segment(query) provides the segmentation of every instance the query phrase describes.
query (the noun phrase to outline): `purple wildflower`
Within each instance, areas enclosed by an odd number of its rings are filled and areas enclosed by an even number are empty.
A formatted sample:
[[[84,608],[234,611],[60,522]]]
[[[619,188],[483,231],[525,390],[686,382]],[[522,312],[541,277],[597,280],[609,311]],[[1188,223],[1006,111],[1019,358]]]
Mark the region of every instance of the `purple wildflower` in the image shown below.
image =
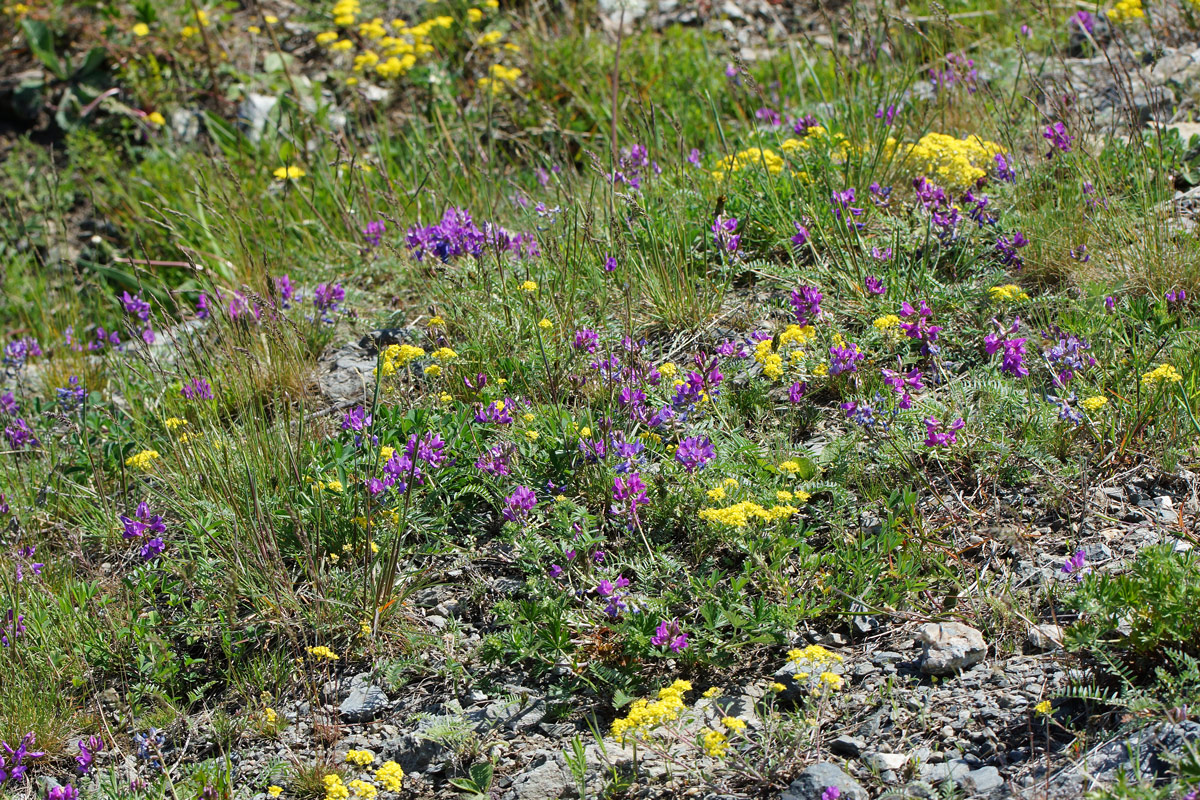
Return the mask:
[[[799,404],[806,393],[808,388],[806,382],[795,382],[789,387],[788,394],[788,399],[791,404]]]
[[[878,277],[872,275],[868,275],[865,280],[865,288],[867,292],[873,295],[884,296],[887,292],[887,288]],[[890,248],[889,253],[890,256]]]
[[[740,234],[735,233],[738,226],[738,219],[722,214],[717,215],[711,227],[715,244],[717,248],[730,254],[736,253],[740,245]]]
[[[39,441],[36,437],[24,418],[14,417],[4,429],[3,433],[11,450],[22,450],[28,448],[34,448],[39,445]]]
[[[33,731],[25,734],[16,748],[12,748],[7,742],[0,741],[0,770],[0,785],[10,780],[15,782],[22,780],[29,766],[23,760],[42,757],[46,753],[39,751],[32,751],[28,748],[34,744],[35,736]],[[11,612],[9,614],[11,620]]]
[[[1070,575],[1073,574],[1076,581],[1082,581],[1084,575],[1091,571],[1086,566],[1086,554],[1084,550],[1080,549],[1073,555],[1066,559],[1061,569],[1062,573]]]
[[[181,386],[181,394],[185,399],[192,400],[212,400],[214,397],[211,386],[204,378],[195,378]]]
[[[654,635],[651,639],[651,644],[655,646],[666,646],[675,654],[688,647],[688,635],[682,631],[678,619],[662,620],[657,627]]]
[[[1003,154],[998,153],[993,157],[996,164],[996,178],[1004,182],[1014,183],[1016,178],[1015,172]]]
[[[996,328],[996,332],[989,334],[985,337],[985,348],[989,356],[994,354],[1003,348],[1004,353],[1002,359],[1001,371],[1014,377],[1025,377],[1029,374],[1024,362],[1026,338],[1016,338],[1012,336],[1018,331],[1020,324],[1020,318],[1016,317],[1009,328],[1005,328],[999,321],[993,319],[992,323]]]
[[[797,249],[802,248],[810,239],[810,235],[808,229],[798,221],[794,221],[793,224],[797,234],[792,236],[790,240]]]
[[[925,446],[933,448],[951,446],[957,443],[957,432],[966,425],[961,417],[956,419],[947,426],[934,417],[931,416],[925,419],[926,431]]]
[[[902,303],[900,316],[907,320],[899,325],[909,338],[916,339],[922,343],[922,353],[927,356],[936,355],[939,350],[936,343],[942,327],[928,324],[933,314],[923,298],[919,302],[919,309],[914,309],[912,305],[906,301]]]
[[[494,477],[501,477],[509,475],[511,470],[510,461],[512,453],[511,446],[497,445],[483,451],[475,463],[475,467],[481,471]]]
[[[287,274],[275,278],[275,287],[280,297],[281,304],[282,308],[287,309],[291,307],[291,303],[296,297],[296,291],[294,286]]]
[[[675,460],[681,464],[689,474],[694,474],[697,470],[702,469],[715,457],[715,449],[708,437],[690,437],[680,441],[675,453]]]
[[[317,285],[313,292],[313,304],[317,311],[324,315],[338,310],[339,304],[345,300],[345,291],[340,283],[322,284]]]
[[[64,413],[70,413],[81,407],[88,395],[87,389],[79,384],[79,376],[73,375],[69,377],[68,386],[56,388],[56,394],[60,407]]]
[[[847,372],[857,372],[857,363],[866,357],[855,343],[847,343],[841,346],[833,345],[829,349],[831,360],[829,368],[829,375],[834,376]]]
[[[87,740],[80,739],[78,744],[80,753],[75,758],[77,765],[77,770],[80,775],[85,775],[89,774],[95,755],[104,750],[104,743],[102,738],[95,735],[90,735]]]
[[[1052,145],[1047,157],[1053,157],[1056,152],[1066,153],[1071,151],[1072,143],[1075,137],[1069,136],[1063,122],[1057,122],[1050,125],[1047,125],[1043,133],[1043,137]]]
[[[530,487],[518,486],[511,495],[505,498],[505,507],[502,512],[505,519],[514,522],[522,521],[528,518],[530,513],[537,503],[536,495]]]
[[[362,232],[369,248],[374,248],[379,246],[383,235],[386,231],[386,224],[384,220],[380,219],[368,223]]]
[[[790,301],[798,324],[802,326],[811,324],[822,315],[820,304],[824,295],[815,287],[805,285],[796,290],[792,291]]]

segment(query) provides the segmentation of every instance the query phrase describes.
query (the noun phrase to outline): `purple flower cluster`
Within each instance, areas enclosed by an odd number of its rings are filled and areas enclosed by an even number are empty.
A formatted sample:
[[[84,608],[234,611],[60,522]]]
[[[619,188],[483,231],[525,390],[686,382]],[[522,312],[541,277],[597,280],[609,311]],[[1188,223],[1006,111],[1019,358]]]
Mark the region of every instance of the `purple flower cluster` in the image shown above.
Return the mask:
[[[1074,138],[1067,133],[1065,126],[1062,122],[1057,122],[1050,125],[1047,125],[1043,133],[1043,138],[1050,142],[1051,148],[1047,156],[1052,158],[1057,152],[1066,153],[1071,151]]]
[[[30,337],[25,337],[9,342],[4,348],[4,364],[17,370],[22,369],[30,357],[42,356],[43,352],[37,340]]]
[[[1083,577],[1090,572],[1090,568],[1086,568],[1086,555],[1085,551],[1081,549],[1066,559],[1061,569],[1062,573],[1074,576],[1075,581],[1082,581]]]
[[[11,450],[22,450],[36,448],[40,443],[33,431],[23,417],[12,417],[4,429],[4,436]]]
[[[153,515],[147,502],[143,501],[138,505],[132,518],[125,515],[119,515],[124,527],[122,535],[124,539],[143,539],[143,544],[140,551],[143,560],[148,561],[162,553],[166,546],[161,536],[167,531],[161,515]]]
[[[793,308],[797,323],[802,326],[812,324],[821,316],[822,312],[820,305],[824,295],[815,287],[805,285],[791,292],[790,303]]]
[[[510,411],[514,406],[515,402],[512,398],[506,397],[501,401],[497,401],[490,403],[477,405],[473,419],[478,423],[485,424],[510,425],[514,421]]]
[[[16,782],[22,780],[29,766],[24,760],[45,756],[44,752],[30,750],[29,747],[34,744],[35,734],[29,731],[21,740],[15,749],[6,742],[0,741],[0,781],[0,785],[10,781]]]
[[[995,246],[995,250],[1000,256],[1002,265],[1020,269],[1023,263],[1018,251],[1028,245],[1030,241],[1018,230],[1010,237],[1003,235],[998,236]]]
[[[77,410],[82,406],[88,395],[87,389],[80,385],[80,380],[78,376],[72,374],[69,378],[67,387],[60,387],[56,389],[56,394],[60,408],[65,413],[70,413]]]
[[[202,378],[195,378],[181,386],[181,395],[188,400],[212,400],[214,397],[211,386],[208,381]]]
[[[276,278],[274,282],[275,288],[279,295],[281,307],[284,309],[290,308],[293,300],[297,299],[297,292],[288,275],[285,274]]]
[[[513,234],[503,228],[485,222],[483,230],[474,223],[466,210],[452,207],[446,210],[441,221],[428,227],[413,226],[406,232],[406,245],[418,261],[423,261],[427,254],[432,254],[444,263],[465,256],[479,257],[487,246],[521,257],[534,257],[540,253],[536,238],[526,233]]]
[[[634,190],[640,190],[644,173],[648,171],[655,175],[661,174],[661,169],[657,162],[650,159],[648,150],[644,145],[636,144],[621,151],[618,165],[612,176],[613,185],[622,183]]]
[[[810,239],[810,234],[806,226],[798,221],[792,222],[797,233],[789,239],[797,250],[801,249]]]
[[[445,442],[437,432],[427,432],[419,436],[411,433],[403,449],[394,451],[382,467],[384,473],[382,478],[368,478],[365,483],[368,492],[372,495],[377,495],[394,488],[401,493],[406,492],[411,482],[418,487],[426,482],[424,468],[439,469],[445,462]]]
[[[75,758],[78,773],[82,775],[87,775],[90,771],[96,754],[104,750],[104,745],[103,739],[95,735],[90,735],[87,740],[80,739],[78,743],[79,753]]]
[[[847,343],[843,345],[831,345],[829,349],[830,358],[829,375],[835,376],[848,372],[857,372],[857,362],[864,360],[865,356],[855,343]]]
[[[646,488],[638,472],[633,472],[626,477],[619,475],[614,478],[614,484],[612,496],[613,504],[611,510],[614,515],[627,517],[629,521],[629,529],[634,530],[640,527],[638,512],[638,507],[650,503],[646,494]]]
[[[385,221],[380,219],[368,223],[362,232],[370,250],[379,246],[383,235],[386,231],[386,225]]]
[[[1026,338],[1017,338],[1013,335],[1018,332],[1021,318],[1017,317],[1007,329],[997,320],[993,318],[992,323],[996,328],[996,332],[988,334],[985,338],[985,349],[990,357],[1003,348],[1003,353],[1001,371],[1014,377],[1026,377],[1029,373],[1024,363]]]
[[[321,283],[313,290],[313,305],[324,321],[329,322],[333,321],[330,315],[337,311],[340,304],[345,300],[345,291],[340,283]]]
[[[923,375],[920,369],[915,368],[906,373],[884,368],[882,372],[884,383],[896,393],[901,395],[898,407],[905,410],[911,408],[912,398],[911,392],[923,390],[924,386],[922,381]]]
[[[936,418],[931,416],[925,419],[926,435],[924,443],[927,447],[934,448],[951,446],[957,443],[957,431],[966,426],[961,416],[948,425],[945,425]]]
[[[504,519],[513,522],[521,522],[528,518],[537,503],[536,495],[531,488],[524,486],[518,486],[511,495],[505,498],[505,506],[502,512]]]
[[[47,794],[47,800],[78,800],[80,791],[68,784],[66,785],[58,785],[51,788]]]
[[[631,585],[630,580],[619,574],[615,581],[603,579],[599,582],[595,591],[600,598],[607,601],[605,611],[609,616],[615,618],[629,609],[629,605],[626,601],[628,595],[623,591]]]
[[[704,468],[715,456],[715,448],[708,437],[689,437],[680,441],[674,456],[675,460],[682,465],[688,474],[693,474],[697,471]]]
[[[909,338],[920,341],[922,354],[928,356],[935,355],[940,351],[936,343],[942,327],[929,324],[932,316],[932,311],[923,298],[919,302],[919,308],[915,308],[906,301],[901,304],[900,316],[906,320],[899,325]]]
[[[575,334],[573,347],[577,350],[581,350],[591,354],[596,352],[599,342],[599,335],[593,330],[584,328],[576,331]]]
[[[149,323],[151,308],[150,304],[141,298],[140,292],[132,296],[125,290],[121,299],[125,312],[131,316],[137,318],[144,327],[141,333],[142,340],[149,344],[153,344],[155,340],[155,334]]]
[[[872,405],[864,401],[847,401],[839,405],[846,413],[848,419],[867,430],[872,430],[879,420],[876,416]],[[876,403],[879,398],[876,394]]]
[[[853,186],[840,192],[836,191],[831,194],[831,203],[834,219],[841,220],[844,212],[852,217],[858,217],[864,213],[862,208],[852,205],[856,200],[856,191]],[[855,227],[859,228],[863,227],[863,223],[855,222]]]
[[[669,621],[663,619],[657,627],[654,635],[651,639],[651,644],[659,647],[666,646],[675,654],[688,647],[688,635],[682,630],[677,618]]]
[[[869,294],[880,296],[886,295],[887,291],[886,285],[877,277],[873,275],[868,275],[864,282],[864,287]],[[890,247],[889,249],[889,257],[890,255]]]
[[[475,467],[481,471],[494,477],[503,477],[509,475],[511,471],[511,458],[513,450],[511,445],[499,444],[491,447],[483,451],[475,463]]]
[[[1096,364],[1095,359],[1087,352],[1090,348],[1089,342],[1075,335],[1066,333],[1056,326],[1050,332],[1041,332],[1045,357],[1056,370],[1056,385],[1064,386],[1072,380],[1076,373]]]
[[[36,546],[19,547],[12,556],[15,563],[15,581],[20,584],[25,578],[24,570],[26,566],[35,577],[40,576],[44,567],[44,563],[33,561],[36,551]],[[0,494],[0,506],[7,514],[7,504]]]
[[[26,631],[23,614],[14,615],[14,611],[10,609],[0,623],[0,646],[6,647],[14,646],[16,642]],[[0,783],[3,783],[3,756],[0,754]]]
[[[730,254],[736,253],[739,249],[741,235],[736,233],[738,226],[738,219],[722,214],[717,215],[712,224],[711,229],[715,246],[720,250]]]

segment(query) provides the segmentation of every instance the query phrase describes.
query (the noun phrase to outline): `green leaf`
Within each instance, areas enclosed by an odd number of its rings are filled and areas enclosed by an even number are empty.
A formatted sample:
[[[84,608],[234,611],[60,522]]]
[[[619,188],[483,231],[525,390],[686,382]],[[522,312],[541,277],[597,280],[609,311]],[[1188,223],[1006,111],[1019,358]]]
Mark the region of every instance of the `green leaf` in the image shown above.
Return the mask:
[[[101,46],[97,46],[90,49],[85,56],[83,61],[75,73],[74,78],[79,81],[87,81],[97,76],[93,73],[100,73],[103,66],[107,58],[107,49]]]
[[[482,792],[487,792],[490,788],[492,781],[494,770],[493,764],[489,761],[476,764],[471,766],[469,772],[474,783],[479,787]]]
[[[59,79],[65,80],[68,75],[54,49],[53,35],[48,26],[39,20],[23,19],[21,25],[26,37],[27,44],[35,56]]]

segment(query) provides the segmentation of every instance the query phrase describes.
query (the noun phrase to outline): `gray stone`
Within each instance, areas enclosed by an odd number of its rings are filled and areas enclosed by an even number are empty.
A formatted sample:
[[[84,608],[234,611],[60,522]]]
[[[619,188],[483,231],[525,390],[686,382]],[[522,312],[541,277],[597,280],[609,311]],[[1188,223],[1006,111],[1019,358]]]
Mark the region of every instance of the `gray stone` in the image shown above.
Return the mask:
[[[931,675],[953,675],[982,661],[987,654],[987,644],[978,630],[957,622],[927,623],[920,629],[920,639],[924,646],[920,661],[920,668],[923,673]]]
[[[542,764],[522,773],[515,778],[511,786],[517,800],[543,800],[562,797],[568,788],[567,777],[560,766],[553,760],[547,760]]]
[[[970,794],[977,795],[989,794],[1003,786],[1004,781],[996,767],[989,766],[974,770],[958,778],[957,783],[962,789]]]
[[[369,354],[355,343],[333,351],[319,360],[318,384],[323,394],[337,405],[349,405],[355,403],[370,404],[374,385],[374,375],[377,364],[376,356]]]
[[[920,771],[921,777],[930,783],[937,784],[952,780],[957,780],[971,771],[969,763],[963,759],[953,759],[945,762],[923,766]]]
[[[869,795],[861,785],[836,765],[828,762],[820,762],[807,768],[796,778],[782,795],[780,800],[821,800],[823,794],[828,787],[835,786],[840,790],[840,797],[849,800],[869,800]]]
[[[900,770],[908,761],[908,756],[904,754],[900,754],[879,752],[871,752],[862,757],[862,761],[869,767],[880,772]]]
[[[1165,774],[1170,767],[1170,760],[1182,754],[1187,745],[1200,741],[1200,724],[1191,720],[1178,724],[1162,723],[1149,726],[1123,740],[1115,741],[1102,746],[1092,753],[1085,762],[1082,772],[1096,781],[1108,783],[1115,781],[1123,772],[1133,781],[1149,779]]]
[[[1032,625],[1027,634],[1027,644],[1034,649],[1044,651],[1052,651],[1058,649],[1062,644],[1064,632],[1063,627],[1053,624]]]
[[[540,699],[522,702],[518,701],[494,703],[486,707],[478,718],[483,728],[492,727],[503,727],[513,731],[530,729],[539,725],[546,716],[547,710],[545,702]]]
[[[339,707],[340,720],[344,722],[355,723],[367,722],[374,719],[387,708],[388,699],[385,693],[379,687],[360,684],[352,688],[350,693]]]
[[[278,97],[253,93],[249,93],[238,109],[238,122],[249,140],[256,145],[262,138],[272,117],[272,113],[278,105]],[[273,126],[278,126],[282,114],[276,113]]]
[[[849,758],[857,758],[865,747],[865,742],[855,737],[847,735],[841,735],[829,743],[829,749],[832,753]]]

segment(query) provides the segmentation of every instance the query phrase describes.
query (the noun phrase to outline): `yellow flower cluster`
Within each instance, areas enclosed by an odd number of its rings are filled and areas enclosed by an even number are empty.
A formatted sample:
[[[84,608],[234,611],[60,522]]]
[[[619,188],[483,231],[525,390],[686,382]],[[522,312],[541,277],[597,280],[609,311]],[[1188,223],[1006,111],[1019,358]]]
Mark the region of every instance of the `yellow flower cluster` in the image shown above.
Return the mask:
[[[781,173],[784,167],[784,159],[772,150],[755,147],[751,147],[733,155],[724,157],[717,162],[711,174],[715,180],[720,181],[724,179],[727,174],[735,173],[747,168],[759,165],[772,174]]]
[[[782,358],[779,354],[772,352],[772,339],[768,339],[758,342],[755,351],[755,360],[763,366],[763,374],[772,380],[779,380],[783,375]]]
[[[306,172],[302,167],[295,165],[287,165],[274,169],[273,174],[276,179],[282,181],[290,180],[295,181],[306,176]]]
[[[277,798],[281,796],[283,791],[282,787],[276,785],[272,785],[267,787],[267,795],[272,798]]]
[[[432,353],[432,358],[439,361],[448,361],[458,357],[458,354],[451,348],[443,346],[439,348]]]
[[[1097,395],[1083,399],[1080,403],[1085,409],[1091,413],[1095,413],[1106,405],[1108,401],[1104,396]]]
[[[169,417],[163,422],[168,431],[173,431],[181,427],[187,426],[190,422],[188,420],[176,417]]]
[[[697,514],[701,519],[708,522],[736,528],[742,528],[747,526],[754,520],[769,523],[788,518],[799,512],[798,508],[788,505],[776,505],[768,509],[756,503],[748,501],[743,501],[728,507],[703,509]]]
[[[341,776],[335,773],[324,775],[323,781],[325,788],[325,800],[347,800],[349,797],[349,789],[343,784]]]
[[[1119,2],[1111,9],[1106,12],[1108,19],[1115,24],[1120,24],[1144,18],[1145,14],[1141,0],[1119,0]]]
[[[789,474],[796,474],[801,470],[801,466],[797,461],[791,460],[787,460],[778,465],[778,469],[782,472]]]
[[[724,733],[711,728],[706,728],[701,737],[701,743],[705,753],[710,757],[717,758],[723,758],[729,746],[727,739]]]
[[[519,289],[524,292],[529,293],[537,292],[538,284],[531,280],[527,280],[520,284]]]
[[[814,327],[810,325],[801,326],[796,324],[791,324],[780,334],[779,341],[781,347],[790,345],[801,346],[816,338],[816,332]]]
[[[354,779],[348,785],[348,787],[355,797],[365,798],[366,800],[370,800],[378,795],[378,789],[371,783],[358,779]]]
[[[622,742],[631,737],[637,738],[643,736],[654,727],[677,719],[686,707],[682,696],[693,688],[691,683],[684,680],[676,680],[671,685],[660,690],[657,699],[651,702],[643,698],[634,701],[627,716],[613,721],[612,736]]]
[[[514,85],[522,74],[521,69],[514,67],[506,67],[500,64],[493,64],[489,70],[490,77],[485,77],[478,79],[477,84],[483,90],[490,90],[493,95],[501,93],[505,87]]]
[[[856,152],[857,148],[841,133],[831,133],[822,126],[814,126],[807,129],[804,139],[788,138],[781,145],[781,149],[787,153],[801,152],[811,150],[816,146],[828,147],[832,160],[836,162],[843,162],[852,152]]]
[[[888,151],[893,151],[904,169],[915,174],[925,176],[951,189],[964,190],[986,175],[997,154],[1005,153],[1005,149],[1000,145],[973,135],[960,139],[944,134],[931,132],[926,134],[916,144],[900,143],[889,137],[887,144]]]
[[[332,650],[325,646],[316,646],[314,647],[307,648],[307,652],[316,658],[331,661],[336,661],[339,657]]]
[[[823,666],[844,662],[843,657],[819,645],[810,645],[802,649],[797,648],[789,650],[787,657],[788,661],[798,666],[803,665]]]
[[[1141,381],[1144,386],[1152,388],[1161,383],[1180,383],[1182,380],[1182,376],[1172,365],[1164,363],[1142,376]]]
[[[878,318],[872,323],[874,328],[881,330],[886,330],[895,328],[900,324],[901,319],[898,315],[892,314],[888,314]]]
[[[1053,707],[1051,701],[1047,699],[1040,702],[1034,706],[1035,713],[1036,712],[1043,715],[1048,715],[1052,713]]]
[[[160,458],[160,454],[156,450],[148,449],[130,456],[125,461],[125,465],[133,469],[141,471],[148,471],[156,459]]]
[[[383,787],[386,791],[397,792],[401,790],[404,773],[401,767],[394,761],[388,761],[383,764],[381,768],[375,772],[375,778]]]
[[[358,0],[340,0],[332,7],[333,23],[340,28],[348,28],[357,25],[357,35],[366,48],[354,57],[354,72],[374,71],[382,79],[393,79],[404,75],[416,65],[419,59],[434,52],[434,47],[427,40],[435,29],[446,29],[454,26],[454,18],[443,14],[410,27],[403,19],[394,19],[387,23],[380,17],[358,22],[361,7]],[[320,32],[316,37],[317,43],[335,52],[346,52],[355,48],[355,42],[335,30]],[[482,11],[471,9],[477,13],[482,18]],[[347,82],[357,82],[356,78]]]
[[[359,750],[351,749],[346,753],[345,760],[350,763],[360,767],[365,767],[374,764],[375,756],[371,751],[365,750]]]
[[[377,371],[380,376],[388,377],[394,374],[398,368],[403,366],[418,358],[424,357],[426,353],[424,349],[413,345],[393,345],[388,346],[383,352],[383,360]]]
[[[1014,284],[1005,285],[992,287],[988,290],[990,295],[993,299],[1005,302],[1016,302],[1029,299],[1028,294],[1018,286]]]

